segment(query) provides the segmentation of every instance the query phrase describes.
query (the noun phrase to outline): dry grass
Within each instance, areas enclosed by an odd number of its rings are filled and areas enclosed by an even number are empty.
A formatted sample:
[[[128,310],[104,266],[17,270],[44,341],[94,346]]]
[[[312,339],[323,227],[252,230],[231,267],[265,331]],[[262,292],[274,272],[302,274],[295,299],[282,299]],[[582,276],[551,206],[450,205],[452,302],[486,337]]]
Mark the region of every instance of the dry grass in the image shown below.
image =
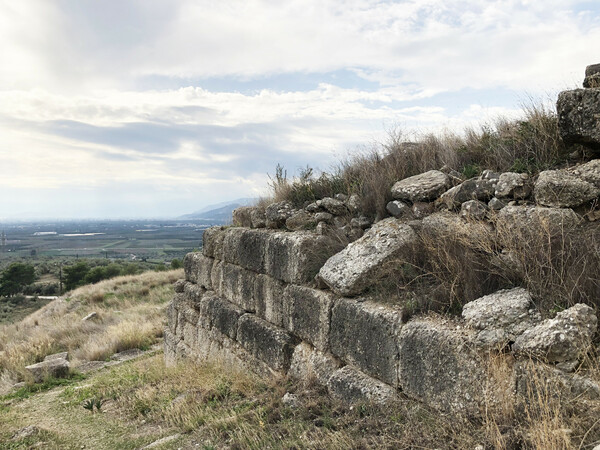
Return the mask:
[[[172,283],[182,276],[182,270],[168,272],[148,272],[140,275],[124,276],[82,287],[69,293],[68,297],[59,299],[45,306],[18,323],[0,327],[0,391],[19,381],[29,379],[24,367],[43,359],[46,355],[68,350],[74,363],[87,360],[102,360],[116,352],[132,348],[146,348],[161,336],[165,319],[164,308],[173,295]],[[98,314],[97,319],[85,321],[80,320],[92,311]]]

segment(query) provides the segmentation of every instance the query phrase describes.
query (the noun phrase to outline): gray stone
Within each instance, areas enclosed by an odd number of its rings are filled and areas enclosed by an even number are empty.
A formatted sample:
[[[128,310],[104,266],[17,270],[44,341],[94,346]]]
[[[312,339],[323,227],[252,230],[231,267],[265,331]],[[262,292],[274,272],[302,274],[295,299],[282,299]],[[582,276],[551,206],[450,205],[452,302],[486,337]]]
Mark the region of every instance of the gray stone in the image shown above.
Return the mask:
[[[192,252],[185,255],[183,263],[186,280],[196,284],[207,289],[211,289],[211,282],[210,275],[212,270],[212,266],[214,262],[213,258],[206,257],[203,253],[197,252]]]
[[[223,227],[212,227],[203,231],[203,254],[208,257],[218,259],[222,259],[223,246],[223,242],[225,235],[227,229]]]
[[[250,214],[251,224],[252,228],[266,228],[266,216],[264,208],[256,207],[251,210]]]
[[[253,356],[266,363],[273,369],[280,372],[286,372],[289,368],[292,356],[297,340],[281,329],[251,314],[245,314],[238,321],[237,341]]]
[[[328,197],[324,197],[320,202],[320,206],[330,213],[335,216],[340,216],[347,215],[349,211],[345,204],[342,201]]]
[[[550,363],[558,363],[578,360],[590,347],[592,338],[596,331],[598,321],[594,311],[591,307],[583,304],[579,304],[558,313],[554,319],[548,319],[534,327],[527,330],[516,339],[512,349],[516,353],[542,359]]]
[[[565,170],[549,170],[540,173],[534,188],[534,194],[537,203],[544,206],[564,208],[565,207],[575,207],[594,199],[600,196],[600,189],[594,185],[571,174]]]
[[[221,296],[235,304],[246,311],[251,312],[256,311],[256,303],[254,295],[254,287],[257,274],[244,268],[234,264],[222,263],[221,268],[218,273],[221,277],[214,286],[214,290]]]
[[[481,406],[485,403],[487,375],[484,362],[469,342],[471,337],[463,330],[457,329],[455,326],[430,319],[412,321],[405,325],[400,332],[399,369],[399,381],[403,393],[444,412],[463,413],[477,415]]]
[[[99,317],[97,313],[98,312],[91,312],[83,318],[82,319],[83,322],[87,321],[94,320],[98,319]]]
[[[330,331],[330,348],[332,353],[343,360],[356,366],[365,372],[393,386],[397,386],[397,358],[398,354],[397,337],[402,324],[402,314],[400,310],[370,302],[359,302],[349,299],[338,299],[332,309]]]
[[[334,198],[342,202],[346,202],[348,200],[348,196],[347,195],[342,193],[337,193],[339,194],[335,194]]]
[[[474,249],[480,249],[487,252],[494,244],[494,239],[492,231],[489,225],[483,222],[465,221],[455,214],[448,212],[437,212],[423,219],[421,225],[420,235],[427,245],[436,245],[436,242],[452,241],[460,243]]]
[[[319,220],[316,216],[308,213],[304,210],[298,210],[291,216],[286,220],[285,225],[287,229],[294,230],[303,230],[310,229],[315,227]]]
[[[45,356],[44,361],[50,361],[60,359],[69,360],[69,356],[68,352],[61,352],[59,353],[53,354]]]
[[[282,327],[284,323],[284,316],[287,317],[284,307],[284,296],[285,284],[278,280],[267,275],[261,274],[256,277],[254,283],[254,296],[256,307],[256,315],[275,325]]]
[[[460,216],[464,219],[471,220],[482,220],[486,218],[488,212],[488,208],[486,204],[478,200],[471,200],[464,202],[461,206]]]
[[[507,206],[507,203],[495,197],[488,202],[488,206],[491,210],[496,211],[498,211]]]
[[[184,279],[180,279],[173,283],[173,286],[175,293],[182,293],[184,290],[185,284],[188,282]],[[184,260],[185,262],[185,258],[184,256]]]
[[[577,214],[571,209],[559,208],[550,208],[533,206],[519,205],[513,206],[509,205],[499,211],[496,218],[496,227],[499,233],[510,237],[516,235],[520,237],[531,238],[536,238],[560,235],[565,231],[578,225],[581,220]]]
[[[184,295],[185,303],[189,305],[193,308],[197,308],[198,304],[202,298],[206,290],[198,285],[187,282],[184,287]]]
[[[284,226],[286,221],[294,212],[293,205],[286,201],[275,203],[268,205],[265,211],[266,221],[266,226],[269,228],[280,228]]]
[[[234,304],[215,295],[208,295],[203,299],[200,314],[203,316],[204,324],[216,329],[223,334],[234,340],[236,339],[237,333],[238,320],[245,312]]]
[[[392,188],[392,195],[394,199],[404,200],[408,200],[412,202],[421,201],[428,201],[436,199],[442,193],[447,190],[450,185],[450,178],[445,174],[437,170],[432,170],[415,176],[409,177],[395,183]]]
[[[580,89],[561,92],[558,97],[557,106],[559,131],[562,138],[567,144],[582,144],[596,149],[600,148],[600,122],[599,118],[600,110],[600,88],[594,88],[592,89]]]
[[[287,318],[286,329],[303,340],[311,344],[319,350],[323,351],[327,349],[328,345],[331,310],[334,299],[333,294],[306,287],[294,285],[290,285],[286,288],[285,293],[287,304]]]
[[[172,333],[170,329],[166,328],[163,333],[164,357],[166,366],[171,367],[175,365],[178,359],[177,352],[177,345],[179,340],[174,333]]]
[[[316,213],[320,211],[321,211],[321,209],[319,205],[315,202],[313,202],[309,204],[304,208],[305,210],[306,211],[310,213]]]
[[[412,205],[411,210],[412,216],[416,219],[421,219],[435,212],[435,208],[433,203],[420,202],[416,202]]]
[[[334,216],[331,214],[327,212],[317,212],[314,217],[317,222],[319,222],[323,221],[328,223],[332,221]]]
[[[233,225],[239,227],[245,227],[249,228],[253,226],[252,225],[251,212],[254,208],[250,206],[243,206],[233,210],[232,215]]]
[[[355,368],[349,366],[345,366],[335,372],[328,380],[327,385],[329,392],[335,397],[347,403],[367,402],[371,402],[382,405],[388,404],[398,399],[397,391],[392,387],[378,380],[371,378]]]
[[[356,194],[352,194],[348,199],[346,202],[346,205],[351,212],[355,213],[361,210],[361,201],[360,197]]]
[[[495,197],[500,198],[504,198],[508,197],[518,199],[523,199],[528,197],[531,192],[530,178],[527,174],[508,172],[500,174],[495,191]]]
[[[513,341],[527,329],[533,326],[541,321],[541,316],[535,309],[532,299],[528,292],[522,288],[514,288],[507,290],[502,290],[480,298],[464,305],[462,315],[470,326],[479,331],[475,339],[478,343],[487,347],[503,348],[508,343]]]
[[[157,448],[157,447],[161,447],[166,444],[171,443],[174,441],[178,440],[181,436],[182,435],[178,433],[176,434],[159,439],[141,448],[141,450]]]
[[[177,325],[178,311],[175,307],[175,303],[171,301],[167,306],[166,310],[167,320],[167,325],[169,329],[173,332],[175,332]]]
[[[586,67],[585,73],[585,77],[583,83],[583,88],[600,88],[600,64],[593,64],[595,65],[590,65]]]
[[[568,172],[572,175],[592,184],[600,189],[600,159],[595,159],[585,163],[568,169]]]
[[[321,385],[325,386],[334,372],[341,367],[341,364],[333,355],[319,351],[310,345],[303,342],[296,346],[292,358],[290,368],[288,373],[290,377],[297,379],[308,381],[313,379]]]
[[[227,248],[226,257],[226,261],[239,265],[244,268],[256,272],[260,272],[264,271],[265,261],[265,249],[272,233],[265,230],[246,230],[239,238],[233,242],[231,247]],[[235,256],[231,254],[233,252]]]
[[[486,173],[487,178],[480,177],[467,180],[443,193],[440,197],[440,202],[450,209],[454,209],[463,203],[470,200],[488,200],[494,196],[495,191],[499,178],[496,173],[491,172]]]
[[[44,381],[44,379],[48,377],[61,378],[67,377],[69,373],[69,363],[67,359],[63,358],[57,358],[55,359],[46,360],[35,364],[26,366],[25,368],[32,376],[36,383],[40,383]]]
[[[371,285],[376,282],[379,276],[384,275],[388,264],[409,260],[412,256],[418,239],[416,233],[407,225],[403,224],[394,218],[389,218],[379,222],[366,232],[363,237],[348,245],[345,249],[329,258],[319,272],[319,278],[325,282],[335,293],[342,295],[358,295]]]
[[[294,409],[298,407],[300,403],[300,399],[298,395],[290,393],[291,392],[286,392],[282,398],[282,404],[287,407]]]

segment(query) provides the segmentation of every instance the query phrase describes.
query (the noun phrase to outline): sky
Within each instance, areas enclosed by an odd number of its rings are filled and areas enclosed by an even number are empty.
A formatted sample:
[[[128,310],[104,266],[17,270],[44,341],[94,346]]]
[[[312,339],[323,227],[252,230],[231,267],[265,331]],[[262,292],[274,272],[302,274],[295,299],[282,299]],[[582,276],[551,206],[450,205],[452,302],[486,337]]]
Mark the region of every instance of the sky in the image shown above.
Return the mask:
[[[347,154],[363,151],[385,141],[390,130],[400,129],[409,137],[423,131],[460,130],[497,116],[516,117],[529,98],[553,102],[560,90],[580,87],[586,65],[600,62],[600,2],[569,0],[283,0],[0,0],[0,220],[38,218],[172,218],[231,198],[268,196],[268,177],[280,163],[292,174],[306,165],[326,171]]]

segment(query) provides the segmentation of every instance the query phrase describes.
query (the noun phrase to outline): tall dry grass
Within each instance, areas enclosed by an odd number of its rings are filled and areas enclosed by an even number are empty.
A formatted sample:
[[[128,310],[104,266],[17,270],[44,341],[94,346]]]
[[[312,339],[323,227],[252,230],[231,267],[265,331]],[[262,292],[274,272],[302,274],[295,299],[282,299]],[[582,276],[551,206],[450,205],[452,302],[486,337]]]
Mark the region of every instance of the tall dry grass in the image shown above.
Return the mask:
[[[40,361],[49,354],[68,350],[74,364],[89,360],[103,360],[116,352],[132,348],[148,347],[161,337],[165,319],[164,309],[173,294],[172,283],[183,275],[181,270],[167,272],[152,272],[115,278],[79,288],[71,292],[67,296],[54,301],[17,323],[0,327],[0,390],[5,389],[16,382],[30,379],[24,366]],[[86,321],[81,319],[91,312],[97,312],[97,319]]]

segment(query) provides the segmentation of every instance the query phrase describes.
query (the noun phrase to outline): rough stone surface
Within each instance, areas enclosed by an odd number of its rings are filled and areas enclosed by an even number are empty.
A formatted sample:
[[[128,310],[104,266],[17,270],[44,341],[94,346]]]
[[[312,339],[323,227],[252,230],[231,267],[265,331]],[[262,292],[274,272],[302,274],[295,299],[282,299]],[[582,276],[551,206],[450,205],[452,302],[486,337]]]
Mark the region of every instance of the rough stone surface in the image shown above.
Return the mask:
[[[501,232],[525,237],[530,236],[536,238],[550,235],[551,236],[561,233],[575,226],[580,223],[580,218],[572,209],[558,208],[550,208],[533,206],[519,205],[511,206],[509,205],[499,211],[496,220],[496,226]]]
[[[346,202],[346,205],[351,212],[356,212],[360,210],[361,206],[361,201],[360,197],[356,194],[352,194],[348,199]]]
[[[509,172],[501,174],[496,185],[495,193],[495,197],[499,198],[512,197],[510,198],[520,199],[528,197],[531,191],[530,177],[526,174]]]
[[[593,148],[600,148],[600,88],[592,89],[579,89],[561,92],[558,97],[557,106],[559,130],[562,139],[568,144],[581,144],[589,146]]]
[[[293,285],[289,285],[285,290],[285,294],[287,302],[287,312],[286,329],[303,340],[311,344],[321,351],[326,350],[328,346],[328,342],[331,310],[334,299],[333,295],[330,293],[306,287]]]
[[[300,343],[294,350],[288,375],[296,379],[309,380],[313,379],[325,387],[329,379],[335,371],[341,367],[341,363],[333,355],[319,351],[310,345],[305,343]]]
[[[399,218],[409,213],[411,208],[405,203],[399,200],[394,200],[387,203],[386,208],[389,214],[394,217]]]
[[[403,224],[393,217],[379,222],[366,232],[363,237],[348,245],[345,249],[329,258],[319,272],[319,277],[337,294],[350,296],[359,294],[376,281],[387,263],[394,261],[408,260],[411,258],[418,239],[416,234],[410,226]]]
[[[595,159],[585,163],[568,169],[568,172],[572,175],[592,184],[600,189],[600,159]]]
[[[57,378],[62,378],[68,376],[69,372],[69,363],[67,359],[63,358],[54,358],[56,359],[45,360],[39,363],[27,366],[25,368],[33,377],[35,382],[38,383],[43,382],[45,378],[49,376]]]
[[[330,213],[335,216],[342,216],[348,214],[348,209],[342,201],[328,197],[326,197],[321,200],[320,206]]]
[[[163,335],[164,354],[165,364],[168,368],[176,364],[178,358],[177,351],[177,345],[179,340],[174,333],[172,333],[170,328],[165,328]],[[171,323],[168,324],[171,326]]]
[[[504,290],[485,296],[464,305],[462,315],[470,326],[479,330],[475,340],[484,346],[502,348],[508,343],[514,340],[527,329],[533,326],[541,321],[541,316],[535,309],[530,295],[524,288],[515,288],[514,289]]]
[[[315,227],[319,220],[314,216],[310,214],[304,210],[297,211],[286,220],[285,225],[287,229],[294,230],[303,230],[313,228]]]
[[[285,284],[279,280],[266,275],[262,274],[256,276],[254,283],[254,296],[256,307],[256,313],[260,318],[264,319],[273,324],[282,327],[284,323],[284,317],[288,317],[284,308],[284,296]]]
[[[371,378],[355,368],[350,366],[346,366],[333,373],[328,381],[327,386],[332,395],[348,403],[364,402],[366,401],[378,404],[388,404],[398,398],[396,390],[392,387],[378,380]]]
[[[280,228],[284,225],[286,220],[293,214],[294,210],[292,204],[286,201],[275,203],[268,206],[265,211],[266,223],[267,228]]]
[[[44,361],[50,361],[60,359],[69,360],[69,356],[68,352],[61,352],[59,353],[48,355],[44,358]]]
[[[586,67],[585,76],[583,83],[583,88],[600,88],[600,64],[593,64],[595,65],[590,65]]]
[[[465,219],[470,220],[482,220],[486,218],[488,212],[488,208],[486,204],[480,201],[476,200],[471,200],[464,202],[461,206],[460,216]]]
[[[392,188],[392,195],[395,199],[404,200],[408,200],[412,202],[421,201],[427,201],[434,200],[450,186],[450,179],[446,174],[437,170],[432,170],[425,173],[406,178],[395,183]]]
[[[399,379],[402,392],[445,412],[459,412],[477,415],[480,406],[484,403],[487,375],[483,362],[469,341],[469,336],[449,324],[427,319],[411,321],[403,327],[400,333]]]
[[[480,177],[467,180],[443,193],[440,197],[440,201],[450,209],[454,209],[466,201],[475,200],[488,200],[494,196],[495,191],[498,180],[498,176],[493,177],[489,174],[486,174],[487,178]]]
[[[600,188],[564,170],[548,170],[540,173],[534,188],[534,194],[537,203],[544,206],[564,208],[565,207],[575,207],[594,199],[600,196]]]
[[[284,331],[265,321],[250,314],[245,314],[238,321],[237,341],[251,354],[267,364],[276,371],[286,372],[289,368],[294,348],[297,342],[294,338]]]
[[[264,208],[254,207],[250,213],[251,224],[252,228],[266,228],[266,216]]]
[[[95,320],[99,318],[98,314],[95,311],[90,313],[81,319],[83,320],[81,321],[86,321]]]
[[[252,225],[251,212],[254,208],[250,206],[244,206],[235,209],[232,213],[232,220],[234,226],[242,227],[246,227],[250,228]]]
[[[513,346],[513,352],[540,358],[550,363],[558,363],[570,361],[577,361],[590,347],[592,338],[597,329],[597,318],[593,309],[585,304],[578,304],[557,314],[554,319],[548,319],[534,327],[527,330],[517,338]]]
[[[224,238],[227,229],[223,227],[212,227],[203,231],[203,254],[208,257],[218,259],[222,259],[223,243]]]
[[[222,263],[222,270],[218,271],[221,277],[214,285],[214,290],[221,296],[234,303],[246,311],[251,312],[256,311],[256,303],[254,294],[256,274],[237,265],[226,263]]]
[[[492,244],[492,233],[488,224],[482,222],[464,221],[455,214],[448,212],[439,212],[431,215],[422,220],[420,235],[431,244],[440,241],[449,240],[456,241],[474,248],[482,247],[483,249],[490,248]]]
[[[433,203],[421,202],[416,202],[412,205],[411,210],[412,216],[416,219],[421,219],[435,212],[435,208]]]
[[[203,298],[200,314],[203,316],[204,324],[214,328],[225,335],[234,340],[236,339],[238,322],[239,319],[245,312],[234,304],[215,295],[207,295]]]
[[[332,353],[343,360],[356,366],[365,372],[393,386],[397,386],[397,360],[398,352],[397,337],[402,324],[402,311],[370,302],[360,302],[350,299],[338,299],[333,307],[331,316],[330,347]]]
[[[332,221],[334,216],[331,214],[327,212],[317,212],[314,217],[317,222],[319,222],[323,221],[328,223]]]
[[[498,211],[507,206],[507,203],[495,197],[488,202],[488,206],[491,210]]]
[[[198,285],[207,289],[211,289],[211,273],[214,260],[199,252],[191,252],[186,254],[183,261],[185,276],[187,281],[198,284]]]

